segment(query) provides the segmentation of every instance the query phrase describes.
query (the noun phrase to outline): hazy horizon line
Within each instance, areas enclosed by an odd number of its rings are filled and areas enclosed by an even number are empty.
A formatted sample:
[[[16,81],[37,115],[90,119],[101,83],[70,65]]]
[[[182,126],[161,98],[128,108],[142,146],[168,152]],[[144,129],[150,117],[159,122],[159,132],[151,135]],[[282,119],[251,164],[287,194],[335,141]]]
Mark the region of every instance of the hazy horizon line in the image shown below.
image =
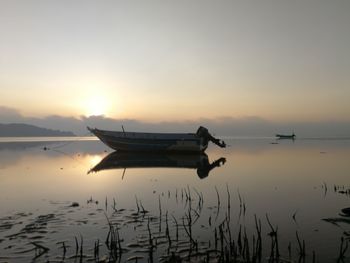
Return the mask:
[[[213,134],[241,136],[271,136],[277,133],[295,133],[300,136],[305,137],[346,137],[350,136],[350,121],[309,121],[279,122],[267,120],[258,116],[236,117],[229,117],[207,118],[203,117],[193,120],[175,121],[171,120],[155,121],[151,122],[140,119],[135,119],[129,118],[119,119],[107,117],[102,115],[98,116],[91,116],[69,117],[57,115],[51,115],[41,118],[23,116],[17,109],[0,106],[0,123],[23,123],[35,125],[40,127],[64,131],[70,131],[79,136],[84,135],[88,133],[86,126],[97,127],[102,129],[121,130],[123,125],[126,130],[133,131],[156,132],[195,132],[199,126],[206,126]]]

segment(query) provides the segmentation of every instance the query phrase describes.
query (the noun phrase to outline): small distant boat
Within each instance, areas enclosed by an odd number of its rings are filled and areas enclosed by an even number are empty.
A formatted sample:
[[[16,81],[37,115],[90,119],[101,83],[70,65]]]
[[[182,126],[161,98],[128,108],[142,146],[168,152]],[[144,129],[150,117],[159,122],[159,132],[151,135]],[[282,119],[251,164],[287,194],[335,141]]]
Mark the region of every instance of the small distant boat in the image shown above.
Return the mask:
[[[204,152],[208,146],[209,141],[210,141],[222,148],[227,147],[224,141],[214,138],[205,127],[200,126],[196,133],[154,133],[132,132],[118,131],[110,131],[87,127],[88,130],[96,136],[104,143],[111,148],[118,151],[151,152]]]
[[[88,173],[99,172],[104,170],[117,169],[144,168],[182,168],[197,169],[197,176],[202,179],[208,176],[210,171],[216,167],[219,167],[225,163],[226,159],[222,157],[213,162],[209,162],[208,156],[204,153],[190,153],[186,154],[176,153],[156,153],[140,152],[136,153],[132,152],[112,152],[101,160],[96,166],[91,169]]]
[[[293,134],[285,135],[287,134],[276,134],[276,137],[279,139],[292,139],[294,140],[296,136],[295,136],[294,132]]]

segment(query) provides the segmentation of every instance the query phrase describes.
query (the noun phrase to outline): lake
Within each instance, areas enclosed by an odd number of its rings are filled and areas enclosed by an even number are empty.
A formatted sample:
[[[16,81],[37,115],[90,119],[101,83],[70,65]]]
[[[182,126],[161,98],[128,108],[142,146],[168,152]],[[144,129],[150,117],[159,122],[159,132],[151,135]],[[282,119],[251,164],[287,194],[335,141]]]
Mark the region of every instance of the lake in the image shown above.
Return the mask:
[[[219,149],[212,146],[202,155],[188,155],[130,154],[114,153],[99,141],[90,138],[40,139],[3,139],[0,143],[0,262],[126,262],[195,262],[217,262],[221,261],[242,262],[269,262],[272,258],[286,262],[337,262],[343,251],[345,256],[349,256],[346,246],[350,236],[350,203],[350,140],[334,139],[312,139],[276,140],[272,138],[244,138],[226,137],[228,148]]]

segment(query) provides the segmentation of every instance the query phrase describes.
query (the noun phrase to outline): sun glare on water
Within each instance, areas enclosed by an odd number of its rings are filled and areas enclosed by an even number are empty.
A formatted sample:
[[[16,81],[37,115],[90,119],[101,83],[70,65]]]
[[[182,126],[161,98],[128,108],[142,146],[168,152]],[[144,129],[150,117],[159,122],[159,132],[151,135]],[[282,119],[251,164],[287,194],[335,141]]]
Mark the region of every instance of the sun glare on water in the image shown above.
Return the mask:
[[[102,159],[102,156],[100,155],[89,155],[88,157],[88,161],[91,167],[92,167],[96,166]]]

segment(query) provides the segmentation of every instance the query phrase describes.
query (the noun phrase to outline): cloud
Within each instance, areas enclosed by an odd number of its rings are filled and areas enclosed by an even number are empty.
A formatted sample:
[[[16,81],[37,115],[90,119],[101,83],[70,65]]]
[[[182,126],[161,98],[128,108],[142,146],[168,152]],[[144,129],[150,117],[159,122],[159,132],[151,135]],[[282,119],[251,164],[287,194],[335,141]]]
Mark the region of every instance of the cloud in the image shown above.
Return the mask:
[[[4,106],[0,106],[0,121],[4,123],[10,122],[14,122],[22,119],[22,116],[19,111],[13,108],[8,107]]]
[[[318,122],[274,122],[255,116],[251,116],[236,118],[224,116],[213,119],[209,118],[200,118],[196,120],[150,122],[134,119],[115,119],[103,116],[97,116],[66,117],[58,115],[52,115],[42,118],[23,117],[18,110],[11,108],[0,106],[0,123],[11,123],[18,122],[30,124],[45,128],[55,129],[63,131],[71,131],[78,135],[87,135],[88,133],[86,126],[95,127],[102,129],[118,130],[122,130],[122,125],[126,131],[164,132],[195,132],[199,126],[205,126],[214,134],[218,135],[233,136],[274,136],[275,133],[290,133],[295,132],[298,138],[305,137],[350,137],[350,122],[334,122],[330,121]]]

